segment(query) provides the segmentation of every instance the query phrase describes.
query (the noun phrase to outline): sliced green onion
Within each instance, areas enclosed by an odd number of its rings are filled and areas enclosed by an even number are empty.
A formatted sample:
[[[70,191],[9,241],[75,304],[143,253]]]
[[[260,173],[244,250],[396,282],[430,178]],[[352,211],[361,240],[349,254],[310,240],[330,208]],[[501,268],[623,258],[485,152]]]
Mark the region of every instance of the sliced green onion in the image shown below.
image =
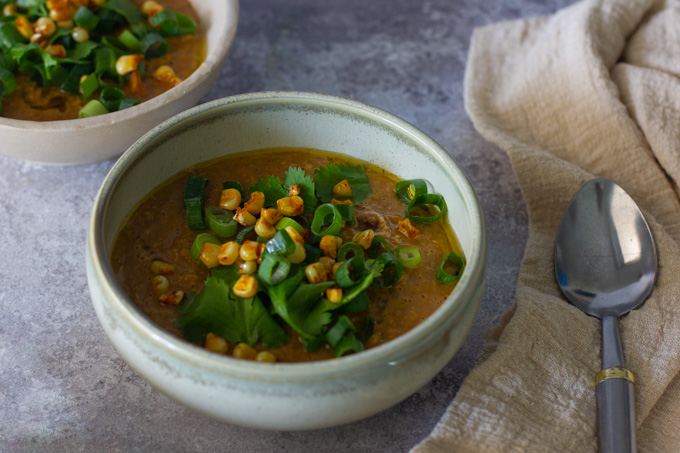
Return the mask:
[[[254,225],[250,226],[243,229],[237,234],[236,239],[235,239],[237,243],[242,244],[247,234],[254,230]]]
[[[367,255],[372,258],[375,258],[385,252],[388,253],[394,253],[392,246],[388,243],[384,237],[380,235],[375,235],[370,247],[366,252]]]
[[[89,64],[78,64],[73,67],[68,75],[61,84],[61,88],[66,91],[72,94],[76,95],[80,95],[80,79],[85,75],[89,75],[92,71],[92,66]]]
[[[14,25],[14,23],[8,22],[0,25],[0,47],[3,51],[8,52],[17,44],[22,43],[26,41],[23,37],[18,31]]]
[[[337,269],[335,279],[339,287],[345,289],[353,286],[359,283],[363,279],[365,270],[364,261],[362,257],[358,256],[355,256],[343,262]],[[351,278],[353,274],[354,278]]]
[[[89,99],[92,95],[99,87],[99,82],[96,74],[90,74],[87,78],[80,83],[80,87],[82,91],[82,95],[85,100]]]
[[[169,45],[163,37],[156,33],[148,33],[139,43],[139,50],[148,59],[160,57],[166,54],[169,50]]]
[[[73,17],[73,21],[79,26],[88,30],[88,31],[92,30],[96,27],[100,20],[98,16],[93,13],[90,9],[82,5],[76,12]]]
[[[105,114],[109,113],[108,109],[98,100],[90,100],[79,112],[79,118],[86,118]]]
[[[397,183],[395,187],[396,196],[404,203],[407,204],[412,200],[419,195],[424,195],[428,193],[428,190],[426,181],[422,179],[416,179],[412,180],[404,180]]]
[[[414,268],[418,266],[421,262],[421,256],[419,250],[414,247],[408,246],[400,246],[395,251],[397,256],[404,266],[408,268]]]
[[[140,52],[141,48],[141,44],[139,39],[129,30],[124,30],[118,37],[119,41],[125,45],[129,49],[135,52]]]
[[[454,252],[449,252],[444,259],[437,272],[436,278],[440,283],[447,284],[454,284],[460,277],[465,267],[465,260],[460,256]],[[452,265],[455,269],[453,274],[447,272],[445,269],[448,265]]]
[[[364,350],[364,344],[353,334],[348,334],[341,339],[334,349],[335,354],[336,358],[344,355],[351,352],[360,352]]]
[[[312,221],[311,230],[313,234],[319,237],[322,237],[326,235],[330,235],[334,236],[338,235],[342,226],[342,216],[338,209],[334,205],[327,203],[319,206],[316,210]]]
[[[216,206],[210,206],[205,209],[205,220],[209,229],[222,238],[227,238],[236,235],[238,231],[238,223],[233,218],[233,213],[230,211],[224,210]]]
[[[296,231],[301,232],[304,228],[296,221],[291,218],[287,217],[284,217],[279,220],[275,226],[276,230],[284,230],[285,228],[289,226],[293,227]]]
[[[275,255],[270,253],[265,253],[262,259],[262,262],[258,269],[258,276],[269,285],[275,285],[283,281],[288,276],[291,266],[290,261],[284,257]]]
[[[155,14],[151,18],[151,25],[160,29],[161,33],[167,36],[171,36],[184,35],[194,33],[197,25],[195,21],[189,17],[183,14],[173,11],[165,10]]]
[[[279,230],[273,238],[267,241],[266,250],[268,253],[283,256],[287,256],[291,254],[295,251],[295,244],[288,233],[284,230]]]
[[[422,195],[418,195],[409,202],[404,216],[414,221],[424,223],[431,223],[437,220],[441,217],[446,214],[447,208],[445,200],[441,195],[435,194],[426,194]],[[422,207],[424,210],[428,208],[424,205],[435,205],[439,210],[437,213],[431,216],[419,216],[411,214],[411,209],[418,207]]]
[[[141,100],[135,98],[131,98],[127,97],[126,98],[122,100],[119,106],[119,111],[122,110],[141,104]]]
[[[309,340],[301,336],[299,338],[305,350],[309,352],[315,351],[324,346],[325,342],[325,338],[322,334],[320,336],[310,339]]]
[[[353,242],[344,242],[338,250],[337,259],[338,262],[342,262],[347,260],[355,256],[359,256],[363,259],[365,255],[363,249],[357,244]]]
[[[106,46],[104,47],[110,49],[116,54],[116,58],[129,53],[127,47],[118,39],[112,36],[106,36],[101,39],[101,45]]]
[[[185,189],[184,201],[186,210],[186,215],[189,228],[193,230],[205,229],[206,227],[203,208],[205,187],[208,181],[206,178],[192,175],[188,177]]]
[[[380,276],[376,276],[373,282],[375,286],[383,288],[392,286],[401,278],[403,271],[403,264],[397,257],[390,253],[384,253],[375,260],[384,266]]]
[[[338,320],[334,326],[326,332],[326,339],[329,344],[334,348],[348,332],[354,332],[357,330],[350,320],[347,316],[340,316]]]
[[[215,244],[220,245],[222,244],[220,240],[214,236],[208,233],[199,233],[196,237],[190,249],[190,253],[192,257],[195,261],[200,262],[200,256],[202,252],[205,243],[211,243]]]
[[[111,48],[105,47],[101,47],[95,50],[95,72],[98,74],[111,73],[111,72],[115,73],[116,54]]]
[[[121,89],[111,86],[107,86],[102,89],[100,96],[100,101],[110,112],[117,111],[120,109],[121,102],[125,99],[125,93]]]

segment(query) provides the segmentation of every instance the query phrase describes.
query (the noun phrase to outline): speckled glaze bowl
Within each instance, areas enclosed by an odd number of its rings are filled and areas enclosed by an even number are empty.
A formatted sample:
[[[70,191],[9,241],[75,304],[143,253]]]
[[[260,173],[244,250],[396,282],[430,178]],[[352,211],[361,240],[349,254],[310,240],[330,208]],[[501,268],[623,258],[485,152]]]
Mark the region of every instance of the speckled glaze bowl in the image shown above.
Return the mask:
[[[140,374],[166,394],[186,406],[231,423],[266,429],[291,430],[323,428],[355,421],[385,409],[405,399],[434,377],[452,358],[469,332],[483,295],[486,273],[486,242],[483,215],[476,194],[462,170],[440,146],[416,128],[394,116],[361,103],[317,94],[292,92],[272,92],[241,95],[204,104],[176,116],[152,130],[132,146],[113,167],[96,197],[89,227],[87,250],[87,273],[92,300],[102,326],[122,357]],[[448,220],[457,234],[468,264],[456,288],[440,308],[424,322],[390,343],[353,355],[313,363],[273,364],[241,360],[212,353],[164,332],[140,312],[114,280],[109,257],[116,235],[129,212],[156,186],[186,167],[232,153],[281,146],[313,148],[341,153],[372,163],[406,179],[425,177],[446,199],[449,207]]]
[[[9,119],[0,117],[0,154],[49,165],[73,165],[93,163],[119,156],[133,143],[152,128],[174,115],[194,106],[215,82],[228,55],[235,37],[238,22],[239,6],[238,0],[189,0],[199,16],[200,22],[206,33],[206,59],[196,71],[179,85],[152,99],[126,110],[89,118],[60,121],[40,122]]]

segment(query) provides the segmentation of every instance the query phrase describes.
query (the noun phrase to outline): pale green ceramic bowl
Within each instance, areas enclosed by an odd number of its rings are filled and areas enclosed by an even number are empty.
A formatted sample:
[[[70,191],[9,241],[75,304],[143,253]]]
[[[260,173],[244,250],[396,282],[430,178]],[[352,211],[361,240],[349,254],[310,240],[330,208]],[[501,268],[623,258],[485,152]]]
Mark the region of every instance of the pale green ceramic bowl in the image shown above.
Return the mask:
[[[440,146],[416,128],[395,116],[357,102],[318,94],[291,92],[271,92],[240,95],[205,104],[173,117],[141,138],[122,156],[106,178],[96,198],[89,227],[87,251],[87,271],[92,301],[103,327],[122,357],[153,385],[182,404],[227,422],[259,428],[286,430],[322,428],[352,422],[384,410],[408,397],[431,379],[453,358],[472,326],[484,289],[486,270],[486,246],[484,218],[476,194],[462,170]],[[109,257],[117,233],[126,216],[149,191],[186,167],[228,154],[270,147],[305,147],[337,152],[377,165],[405,179],[426,178],[446,199],[449,207],[448,220],[459,238],[468,264],[455,290],[435,313],[407,334],[376,348],[337,359],[304,364],[269,364],[240,360],[211,353],[164,332],[138,310],[115,282]]]

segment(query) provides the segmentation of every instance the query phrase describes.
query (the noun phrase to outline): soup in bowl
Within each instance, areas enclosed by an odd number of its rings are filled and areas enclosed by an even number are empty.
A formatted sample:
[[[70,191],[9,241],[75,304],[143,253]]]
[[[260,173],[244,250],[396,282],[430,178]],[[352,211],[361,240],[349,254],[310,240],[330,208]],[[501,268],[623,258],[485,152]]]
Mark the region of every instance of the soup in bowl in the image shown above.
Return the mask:
[[[307,93],[259,93],[228,98],[198,107],[163,123],[136,143],[112,169],[95,201],[88,239],[88,279],[95,309],[110,339],[130,365],[157,387],[181,403],[228,422],[268,429],[311,429],[347,423],[373,414],[406,398],[439,372],[453,357],[471,327],[483,293],[486,268],[485,230],[480,205],[464,173],[438,145],[412,126],[384,112],[353,101]]]

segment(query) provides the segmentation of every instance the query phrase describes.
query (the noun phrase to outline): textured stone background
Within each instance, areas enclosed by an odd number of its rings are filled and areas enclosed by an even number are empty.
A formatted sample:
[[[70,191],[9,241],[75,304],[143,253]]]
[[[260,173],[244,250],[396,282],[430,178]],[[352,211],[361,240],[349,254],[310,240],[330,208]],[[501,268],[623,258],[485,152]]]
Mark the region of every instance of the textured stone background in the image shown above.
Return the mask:
[[[374,417],[347,426],[311,432],[269,432],[237,427],[214,421],[182,407],[162,395],[131,370],[117,354],[100,327],[90,302],[84,268],[84,252],[88,218],[94,195],[113,162],[75,167],[45,167],[0,156],[0,451],[100,451],[151,452],[226,451],[243,452],[406,451],[428,435],[445,410],[481,352],[484,331],[510,306],[527,232],[526,211],[506,154],[477,135],[466,115],[463,103],[463,77],[472,28],[498,21],[551,13],[572,1],[568,0],[355,0],[333,1],[305,0],[242,0],[239,29],[231,56],[218,82],[202,101],[240,93],[267,90],[303,90],[337,95],[368,103],[402,117],[433,137],[461,164],[477,190],[486,215],[489,250],[488,285],[480,313],[467,342],[447,367],[426,386],[402,403]]]

